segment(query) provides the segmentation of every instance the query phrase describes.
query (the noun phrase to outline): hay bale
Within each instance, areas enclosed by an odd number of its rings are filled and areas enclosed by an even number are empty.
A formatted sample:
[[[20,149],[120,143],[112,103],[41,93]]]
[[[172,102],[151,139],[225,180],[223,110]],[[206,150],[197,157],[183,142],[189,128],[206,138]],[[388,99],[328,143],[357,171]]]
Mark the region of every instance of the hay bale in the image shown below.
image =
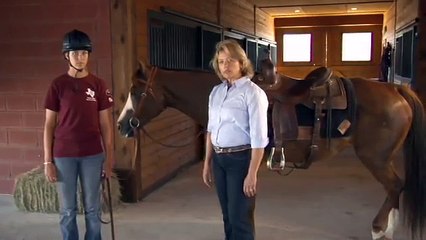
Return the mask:
[[[43,167],[38,167],[27,172],[21,174],[16,177],[15,182],[14,194],[13,195],[15,204],[19,210],[31,212],[52,213],[59,213],[59,200],[56,188],[56,184],[49,183],[44,176],[44,171]],[[111,187],[111,193],[112,205],[115,209],[120,203],[120,197],[121,199],[119,180],[114,176],[110,179]],[[79,183],[78,185],[77,198],[78,204],[77,204],[79,214],[83,213],[83,206],[81,188]],[[104,212],[108,209],[102,198],[102,208]]]

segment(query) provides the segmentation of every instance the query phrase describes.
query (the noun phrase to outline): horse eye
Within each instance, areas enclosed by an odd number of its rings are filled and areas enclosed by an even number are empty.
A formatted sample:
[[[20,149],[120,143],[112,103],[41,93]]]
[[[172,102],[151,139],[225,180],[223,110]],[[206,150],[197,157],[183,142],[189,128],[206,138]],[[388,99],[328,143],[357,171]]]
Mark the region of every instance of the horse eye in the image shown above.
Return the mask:
[[[138,96],[139,96],[141,92],[139,91],[137,87],[133,86],[132,86],[130,90],[131,95]]]

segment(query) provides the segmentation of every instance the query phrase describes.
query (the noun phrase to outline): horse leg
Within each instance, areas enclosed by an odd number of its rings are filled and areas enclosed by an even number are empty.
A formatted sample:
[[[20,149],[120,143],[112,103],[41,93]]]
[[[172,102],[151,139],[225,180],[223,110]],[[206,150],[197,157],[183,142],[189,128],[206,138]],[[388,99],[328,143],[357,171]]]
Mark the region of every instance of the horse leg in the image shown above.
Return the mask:
[[[381,208],[376,216],[373,221],[372,226],[372,237],[374,240],[383,238],[389,240],[393,239],[394,233],[399,221],[399,196],[402,189],[402,183],[400,179],[396,176],[387,179],[387,185],[383,184],[385,187],[388,195],[385,200]]]
[[[383,185],[387,193],[387,196],[379,211],[375,217],[372,224],[372,239],[376,240],[381,239],[393,239],[394,231],[398,224],[399,212],[399,197],[403,187],[402,180],[398,177],[391,164],[390,156],[380,156],[381,161],[379,161],[379,155],[375,156],[374,158],[361,153],[358,156],[375,178],[378,181]]]
[[[402,146],[409,131],[412,120],[412,111],[410,107],[402,97],[396,97],[394,90],[388,92],[383,90],[383,95],[373,94],[369,91],[365,91],[366,82],[360,81],[353,84],[364,91],[357,91],[359,108],[357,114],[357,120],[353,136],[353,143],[356,154],[362,162],[372,174],[376,180],[382,184],[387,194],[386,199],[374,219],[372,225],[372,239],[392,239],[395,229],[398,224],[399,206],[399,198],[404,186],[403,180],[398,176],[396,162],[393,161],[393,157]]]
[[[368,124],[373,129],[381,129],[378,127],[374,127],[374,121],[366,121],[360,119],[357,134],[354,140],[354,147],[357,155],[363,164],[371,173],[376,180],[382,184],[387,194],[387,196],[379,211],[375,217],[372,224],[372,239],[376,240],[381,239],[393,239],[394,230],[398,224],[399,210],[399,198],[403,188],[403,182],[397,174],[392,158],[396,152],[402,145],[408,129],[398,124],[393,125],[393,131],[385,130],[377,130],[375,134],[359,134],[364,131],[359,129],[367,129]]]
[[[374,219],[372,225],[372,237],[374,240],[381,239],[392,239],[395,229],[398,224],[399,210],[399,196],[403,189],[403,182],[396,172],[391,158],[402,145],[408,129],[396,124],[393,131],[383,130],[379,130],[371,136],[366,134],[357,134],[354,140],[354,147],[357,155],[363,164],[372,174],[376,180],[384,186],[387,196],[381,208]],[[366,129],[364,124],[374,125],[372,121],[366,122],[360,120],[359,125],[360,129]]]

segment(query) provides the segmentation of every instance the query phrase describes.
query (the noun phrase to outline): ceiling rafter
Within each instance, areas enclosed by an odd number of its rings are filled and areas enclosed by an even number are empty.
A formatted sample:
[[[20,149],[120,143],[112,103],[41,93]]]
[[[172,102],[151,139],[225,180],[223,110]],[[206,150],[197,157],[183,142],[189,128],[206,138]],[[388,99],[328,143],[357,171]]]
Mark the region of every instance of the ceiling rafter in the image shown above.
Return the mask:
[[[273,17],[294,17],[338,15],[374,14],[382,14],[388,10],[392,5],[394,1],[392,0],[348,0],[344,1],[340,0],[324,0],[320,1],[314,0],[298,0],[296,5],[296,1],[275,0],[254,0],[255,6]]]

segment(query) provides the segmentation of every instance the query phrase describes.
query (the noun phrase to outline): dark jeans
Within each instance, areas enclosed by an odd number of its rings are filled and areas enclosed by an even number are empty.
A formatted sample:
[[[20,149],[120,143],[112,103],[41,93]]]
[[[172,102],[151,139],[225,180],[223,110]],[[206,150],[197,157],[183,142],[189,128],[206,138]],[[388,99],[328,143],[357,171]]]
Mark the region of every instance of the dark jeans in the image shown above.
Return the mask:
[[[244,195],[243,188],[244,180],[248,172],[251,156],[251,151],[249,150],[239,152],[224,154],[213,154],[213,171],[215,179],[215,184],[222,211],[226,240],[254,240],[254,219],[255,197],[248,198]]]

